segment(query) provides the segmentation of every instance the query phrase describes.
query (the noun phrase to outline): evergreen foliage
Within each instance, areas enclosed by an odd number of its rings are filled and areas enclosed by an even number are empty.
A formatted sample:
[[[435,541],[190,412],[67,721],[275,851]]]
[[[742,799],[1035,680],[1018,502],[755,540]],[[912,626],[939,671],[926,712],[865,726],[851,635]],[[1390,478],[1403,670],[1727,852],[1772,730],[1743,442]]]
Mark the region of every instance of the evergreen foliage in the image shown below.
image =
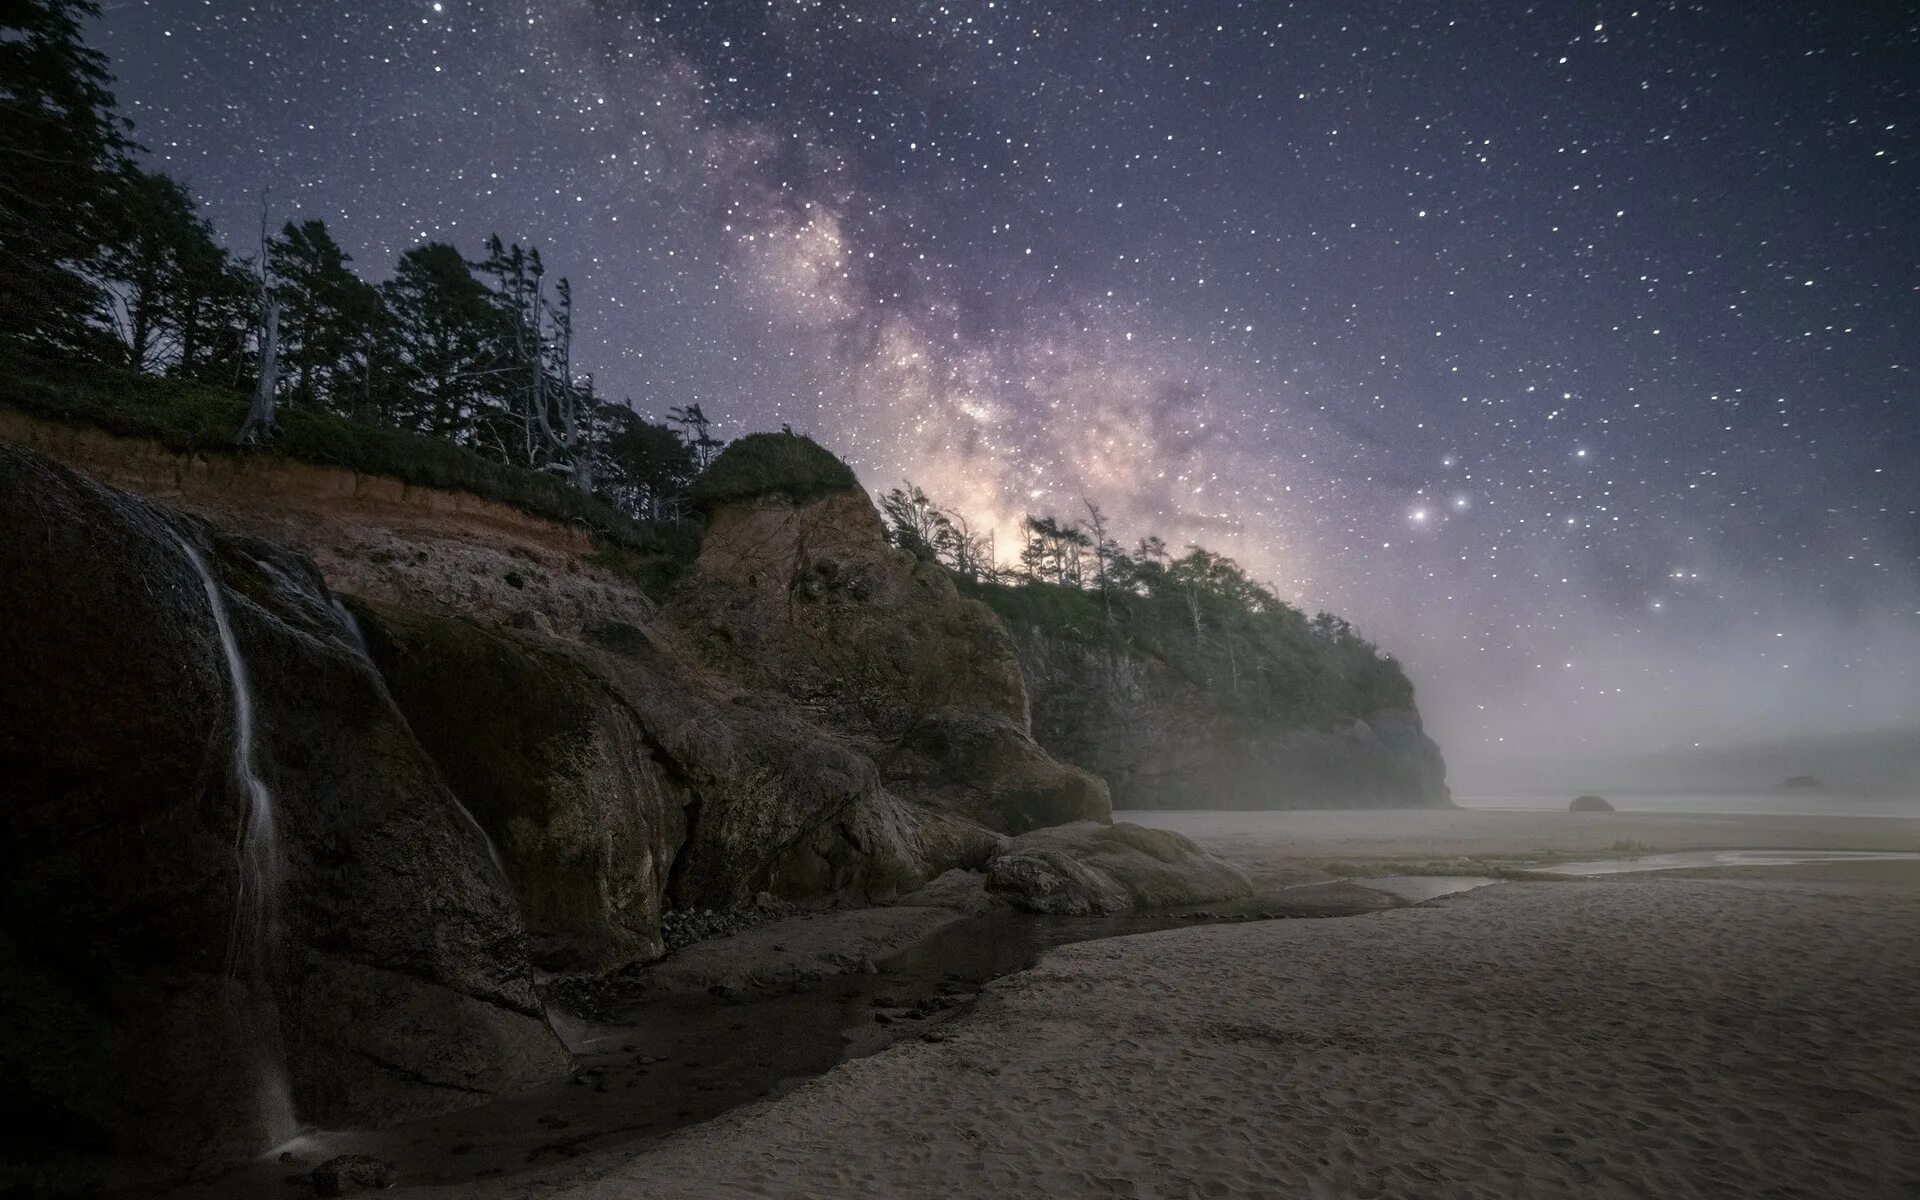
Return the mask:
[[[370,445],[412,445],[387,434],[424,434],[465,452],[446,461],[482,458],[563,478],[582,495],[656,522],[683,518],[693,477],[724,445],[697,404],[673,409],[669,425],[645,421],[626,403],[607,403],[572,362],[574,293],[567,278],[550,279],[539,250],[490,238],[477,262],[443,242],[420,245],[403,253],[391,278],[376,286],[354,274],[349,256],[322,221],[289,222],[269,237],[265,197],[258,255],[239,259],[219,244],[185,188],[168,177],[137,166],[127,124],[116,114],[106,58],[83,43],[83,25],[99,14],[91,0],[16,0],[0,8],[0,248],[10,267],[0,278],[0,350],[28,361],[90,363],[254,393],[254,402],[225,433],[226,441],[261,442],[295,454],[296,414],[343,416],[368,429],[353,436]],[[178,416],[201,445],[209,432],[196,426],[223,407],[200,405]],[[421,461],[447,458],[420,448]]]
[[[125,123],[115,112],[106,56],[84,44],[82,26],[100,14],[92,0],[12,0],[0,9],[0,257],[8,264],[0,282],[0,339],[30,341],[64,351],[103,355],[114,353],[103,327],[104,292],[93,271],[111,232],[132,146]]]
[[[652,551],[683,535],[633,520],[603,498],[583,495],[557,476],[497,462],[446,440],[351,420],[321,410],[297,408],[285,414],[273,450],[295,460],[385,476],[415,485],[462,491],[508,504],[531,514],[587,527],[596,537],[626,549]],[[17,356],[0,356],[0,402],[38,415],[90,425],[122,436],[151,438],[175,452],[235,453],[232,432],[244,415],[248,399],[241,392],[188,380],[157,378],[105,365],[45,362]]]
[[[1129,554],[1110,537],[1107,517],[1089,502],[1087,523],[1034,514],[1025,517],[1017,570],[1000,571],[962,520],[910,483],[887,493],[880,502],[893,543],[924,560],[943,562],[953,570],[963,591],[992,606],[1011,626],[1163,663],[1229,709],[1274,716],[1294,724],[1337,723],[1412,704],[1412,688],[1398,664],[1337,617],[1323,612],[1311,619],[1247,575],[1234,560],[1194,545],[1175,558],[1158,537],[1147,537]]]

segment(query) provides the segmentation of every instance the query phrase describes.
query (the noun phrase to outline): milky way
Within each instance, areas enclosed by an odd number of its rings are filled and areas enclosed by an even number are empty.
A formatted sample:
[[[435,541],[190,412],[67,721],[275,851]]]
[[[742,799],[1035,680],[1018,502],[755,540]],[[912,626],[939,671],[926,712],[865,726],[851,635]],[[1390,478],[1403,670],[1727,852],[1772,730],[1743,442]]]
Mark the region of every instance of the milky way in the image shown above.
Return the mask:
[[[578,357],[605,393],[652,413],[697,400],[732,432],[792,424],[846,455],[874,488],[910,478],[998,533],[1004,558],[1019,514],[1104,505],[1128,539],[1150,532],[1231,552],[1291,600],[1348,614],[1408,663],[1429,719],[1467,788],[1512,761],[1605,755],[1810,729],[1864,729],[1920,719],[1920,22],[1900,4],[951,3],[242,3],[110,4],[95,40],[114,57],[120,96],[157,164],[185,178],[239,250],[256,235],[261,188],[275,217],[324,218],[371,278],[421,239],[450,240],[476,256],[488,232],[536,242],[573,283],[589,331]]]

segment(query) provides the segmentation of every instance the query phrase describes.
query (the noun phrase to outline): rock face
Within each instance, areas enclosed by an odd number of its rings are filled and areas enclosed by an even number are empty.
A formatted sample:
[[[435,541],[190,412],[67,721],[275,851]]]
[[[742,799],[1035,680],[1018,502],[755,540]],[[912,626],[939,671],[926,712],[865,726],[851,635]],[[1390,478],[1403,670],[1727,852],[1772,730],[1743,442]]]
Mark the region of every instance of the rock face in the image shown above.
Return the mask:
[[[1204,692],[1153,661],[1024,629],[1016,631],[1015,640],[1031,696],[1033,734],[1052,756],[1097,774],[1110,785],[1114,807],[1121,809],[1210,808],[1233,809],[1445,806],[1451,803],[1439,749],[1426,735],[1414,709],[1382,711],[1332,728],[1293,728],[1257,714],[1226,711]]]
[[[663,614],[693,638],[701,654],[743,685],[785,696],[884,764],[889,785],[906,798],[948,810],[997,830],[1015,832],[1082,819],[1106,820],[1111,808],[1106,786],[1096,775],[1056,761],[1031,737],[1027,691],[1019,652],[996,615],[979,601],[960,597],[946,571],[887,545],[880,516],[863,491],[837,491],[802,505],[776,494],[724,506],[711,513],[692,580]]]
[[[927,872],[983,863],[998,841],[979,825],[909,806],[885,790],[874,762],[774,697],[742,695],[682,660],[638,627],[610,624],[589,628],[585,642],[566,642],[533,632],[481,626],[469,620],[363,605],[359,609],[368,647],[418,737],[499,849],[532,937],[535,962],[551,970],[604,969],[660,956],[662,910],[738,906],[765,890],[788,900],[840,893],[878,900],[917,886]]]
[[[1152,666],[1030,637],[1018,643],[989,607],[960,595],[944,571],[888,546],[877,510],[837,461],[803,488],[753,490],[765,462],[807,462],[818,446],[749,440],[708,520],[692,575],[659,604],[574,532],[384,493],[356,479],[350,493],[238,487],[258,472],[160,472],[154,485],[214,516],[217,526],[154,506],[25,451],[0,446],[0,990],[0,1112],[20,1137],[94,1138],[196,1159],[260,1150],[296,1115],[319,1126],[377,1125],[462,1106],[553,1077],[569,1063],[533,990],[534,971],[603,971],[659,957],[666,915],[776,899],[884,902],[942,877],[1040,912],[1086,913],[1225,900],[1247,893],[1246,878],[1177,835],[1107,823],[1110,781],[1128,805],[1238,805],[1445,802],[1438,755],[1410,712],[1335,730],[1285,730],[1221,714]],[[107,471],[118,451],[92,439],[87,461]],[[268,859],[242,852],[270,828]],[[253,685],[243,706],[234,664]]]
[[[1138,909],[1178,907],[1240,899],[1252,894],[1251,882],[1237,867],[1205,851],[1181,834],[1122,822],[1110,824],[1086,822],[1032,832],[1018,838],[988,866],[987,891],[1027,911],[1064,915],[1097,915]]]
[[[1572,800],[1569,806],[1571,812],[1614,812],[1614,806],[1602,796],[1594,794],[1583,794]]]
[[[445,1110],[554,1076],[569,1065],[532,989],[520,923],[484,842],[413,737],[311,564],[271,545],[210,530],[25,452],[0,445],[0,738],[0,1084],[5,1110],[63,1136],[115,1140],[192,1158],[257,1148],[279,1135],[272,1097],[283,1085],[300,1120],[327,1124],[383,1123]],[[240,833],[261,804],[235,776],[241,718],[250,718],[253,767],[271,805],[273,870],[242,905]],[[252,695],[244,710],[215,614],[223,610]],[[265,920],[235,921],[263,896]]]

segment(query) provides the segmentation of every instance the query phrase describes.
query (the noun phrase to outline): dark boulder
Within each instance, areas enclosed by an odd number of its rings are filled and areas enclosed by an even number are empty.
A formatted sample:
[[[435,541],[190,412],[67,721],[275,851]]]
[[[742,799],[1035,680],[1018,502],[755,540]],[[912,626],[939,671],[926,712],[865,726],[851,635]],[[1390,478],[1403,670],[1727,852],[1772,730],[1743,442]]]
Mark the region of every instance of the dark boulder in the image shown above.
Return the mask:
[[[368,648],[416,736],[437,763],[446,782],[491,837],[512,882],[537,966],[558,971],[606,969],[660,955],[661,896],[684,831],[688,794],[629,707],[586,666],[543,637],[484,628],[463,618],[355,603]]]
[[[315,1193],[322,1197],[341,1197],[365,1190],[383,1190],[393,1187],[397,1171],[393,1164],[368,1155],[339,1155],[314,1168],[309,1177]]]
[[[1106,784],[1090,773],[1055,761],[1014,721],[997,713],[951,708],[929,713],[911,728],[882,762],[890,785],[1011,834],[1080,821],[1110,820],[1111,804]]]
[[[887,790],[871,760],[776,695],[739,693],[638,626],[613,624],[589,628],[586,641],[567,641],[520,630],[489,629],[465,618],[356,604],[369,648],[401,709],[453,789],[493,838],[521,904],[537,964],[552,970],[604,970],[660,956],[666,912],[742,907],[764,892],[790,901],[837,893],[880,901],[920,885],[930,871],[983,863],[998,841],[975,824],[901,801]]]
[[[1569,810],[1573,812],[1613,812],[1614,808],[1608,800],[1598,794],[1583,794],[1573,799],[1569,806]]]
[[[1030,833],[1014,839],[987,867],[987,892],[1026,911],[1063,915],[1100,915],[1143,909],[1180,907],[1249,898],[1253,887],[1244,872],[1178,833],[1121,822],[1109,824],[1084,822]]]

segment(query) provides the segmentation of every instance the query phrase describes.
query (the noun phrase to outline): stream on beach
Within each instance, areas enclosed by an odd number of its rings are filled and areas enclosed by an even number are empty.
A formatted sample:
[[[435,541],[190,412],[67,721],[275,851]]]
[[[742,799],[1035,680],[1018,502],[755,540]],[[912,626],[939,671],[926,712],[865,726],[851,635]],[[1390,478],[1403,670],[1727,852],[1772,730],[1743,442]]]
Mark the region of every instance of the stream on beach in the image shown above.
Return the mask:
[[[112,1195],[225,1198],[305,1194],[311,1168],[339,1154],[366,1154],[394,1163],[401,1184],[450,1186],[503,1177],[534,1185],[576,1156],[600,1151],[642,1152],[666,1135],[749,1103],[786,1092],[848,1060],[869,1055],[905,1038],[942,1039],[941,1025],[969,1009],[984,982],[1027,968],[1048,949],[1081,941],[1226,921],[1350,915],[1367,907],[1314,901],[1316,887],[1358,887],[1379,895],[1378,908],[1420,903],[1499,882],[1486,876],[1406,874],[1286,888],[1302,900],[1297,906],[1268,899],[1259,909],[1191,910],[1103,917],[1062,917],[1003,912],[963,919],[878,962],[874,974],[857,973],[763,989],[662,994],[616,983],[593,993],[591,1003],[569,1003],[572,994],[556,991],[554,1025],[577,1055],[572,1077],[475,1108],[383,1130],[315,1133],[209,1181],[128,1187]],[[1716,851],[1554,864],[1551,874],[1577,876],[1706,867],[1914,858],[1920,855],[1807,851]]]
[[[1005,912],[963,919],[877,963],[877,974],[851,974],[780,987],[727,993],[599,995],[592,1020],[559,1010],[553,1023],[577,1055],[577,1067],[571,1078],[474,1108],[383,1130],[331,1132],[300,1137],[273,1153],[207,1182],[129,1188],[118,1195],[219,1198],[303,1194],[311,1168],[339,1154],[367,1154],[395,1164],[402,1184],[444,1186],[511,1176],[528,1179],[583,1153],[616,1149],[639,1151],[677,1129],[711,1119],[735,1107],[783,1093],[847,1060],[872,1054],[908,1037],[941,1039],[940,1025],[969,1008],[983,982],[1027,968],[1046,950],[1069,943],[1238,918],[1188,911],[1102,917],[1052,917]]]

